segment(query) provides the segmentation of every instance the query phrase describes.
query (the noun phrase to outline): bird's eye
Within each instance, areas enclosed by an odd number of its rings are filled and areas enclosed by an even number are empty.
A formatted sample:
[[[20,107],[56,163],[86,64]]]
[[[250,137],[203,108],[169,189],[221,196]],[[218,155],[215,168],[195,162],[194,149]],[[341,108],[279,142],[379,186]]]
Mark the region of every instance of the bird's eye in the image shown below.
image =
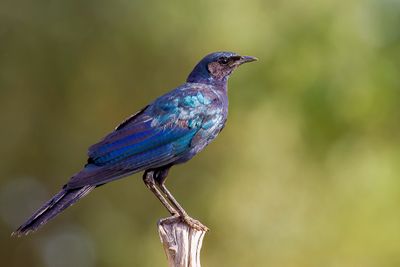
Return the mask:
[[[230,61],[229,60],[227,57],[220,57],[218,60],[218,62],[225,65],[226,64]]]

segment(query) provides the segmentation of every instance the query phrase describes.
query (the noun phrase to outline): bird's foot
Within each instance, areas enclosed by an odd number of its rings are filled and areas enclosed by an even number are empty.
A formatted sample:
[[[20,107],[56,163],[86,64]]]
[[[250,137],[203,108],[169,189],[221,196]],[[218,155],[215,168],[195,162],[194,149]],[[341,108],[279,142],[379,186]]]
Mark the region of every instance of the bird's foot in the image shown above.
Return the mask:
[[[191,228],[201,231],[207,232],[210,229],[197,220],[192,218],[186,214],[182,215],[175,215],[165,218],[159,220],[158,224],[175,224],[178,222],[182,222],[186,224]]]
[[[199,221],[190,217],[187,215],[181,215],[180,217],[183,222],[184,222],[190,227],[199,231],[203,231],[206,232],[210,229],[204,225]]]

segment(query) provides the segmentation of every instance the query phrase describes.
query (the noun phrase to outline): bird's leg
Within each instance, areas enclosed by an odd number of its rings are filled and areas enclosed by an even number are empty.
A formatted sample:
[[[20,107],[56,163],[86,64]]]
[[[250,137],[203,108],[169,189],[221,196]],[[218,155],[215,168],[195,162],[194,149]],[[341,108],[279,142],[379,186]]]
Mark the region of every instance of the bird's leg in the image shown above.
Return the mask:
[[[165,198],[159,190],[156,185],[155,179],[154,178],[155,172],[152,170],[146,171],[148,170],[146,170],[143,176],[143,180],[145,184],[153,193],[160,201],[163,205],[168,210],[171,215],[175,216],[179,214],[171,205]]]
[[[155,181],[160,189],[165,195],[170,202],[175,206],[176,210],[183,221],[193,228],[202,231],[208,231],[208,228],[197,220],[194,219],[190,217],[166,187],[164,183],[168,174],[169,168],[168,166],[168,168],[158,169],[156,172]]]
[[[160,183],[159,186],[161,190],[166,196],[171,203],[175,206],[177,210],[179,215],[182,219],[185,222],[191,227],[201,231],[208,231],[207,227],[197,220],[190,217],[182,207],[173,196],[166,187],[164,183]]]

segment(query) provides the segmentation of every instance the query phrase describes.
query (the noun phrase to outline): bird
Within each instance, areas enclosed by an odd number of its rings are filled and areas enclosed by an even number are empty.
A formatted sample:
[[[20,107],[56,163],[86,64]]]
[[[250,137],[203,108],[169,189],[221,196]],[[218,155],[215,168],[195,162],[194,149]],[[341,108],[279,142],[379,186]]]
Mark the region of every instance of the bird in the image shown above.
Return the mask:
[[[233,52],[215,52],[207,55],[199,61],[189,75],[185,83],[161,96],[125,120],[99,142],[89,147],[87,162],[81,170],[70,178],[60,191],[42,206],[16,230],[11,234],[19,236],[33,232],[48,222],[64,210],[85,196],[97,187],[132,174],[144,171],[143,178],[144,183],[158,199],[171,215],[175,216],[195,229],[206,231],[208,228],[195,219],[191,218],[165,186],[165,181],[171,167],[175,165],[185,163],[205,148],[209,143],[215,139],[224,127],[227,120],[228,110],[228,79],[234,70],[244,63],[256,61],[254,56],[242,56]]]

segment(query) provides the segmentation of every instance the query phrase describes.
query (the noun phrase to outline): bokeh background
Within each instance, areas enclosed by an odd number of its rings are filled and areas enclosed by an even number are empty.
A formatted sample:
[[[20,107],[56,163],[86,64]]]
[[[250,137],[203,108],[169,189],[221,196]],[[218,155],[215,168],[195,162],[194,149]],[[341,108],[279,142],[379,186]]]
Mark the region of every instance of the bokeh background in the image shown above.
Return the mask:
[[[400,266],[400,1],[396,0],[283,0],[135,1],[122,0],[56,1],[2,0],[0,6],[0,266],[86,267],[97,266],[166,266],[166,260],[156,230],[156,221],[168,214],[143,184],[140,174],[101,187],[33,235],[19,239],[10,237],[10,233],[67,181],[68,177],[79,170],[86,160],[86,148],[100,139],[122,120],[160,95],[181,84],[200,58],[211,51],[228,50],[259,57],[259,62],[246,65],[234,73],[229,82],[230,112],[227,126],[218,139],[188,164],[173,168],[167,184],[189,213],[211,228],[203,243],[202,260],[204,266],[357,267]]]

